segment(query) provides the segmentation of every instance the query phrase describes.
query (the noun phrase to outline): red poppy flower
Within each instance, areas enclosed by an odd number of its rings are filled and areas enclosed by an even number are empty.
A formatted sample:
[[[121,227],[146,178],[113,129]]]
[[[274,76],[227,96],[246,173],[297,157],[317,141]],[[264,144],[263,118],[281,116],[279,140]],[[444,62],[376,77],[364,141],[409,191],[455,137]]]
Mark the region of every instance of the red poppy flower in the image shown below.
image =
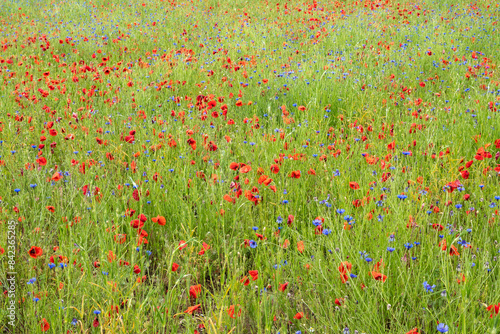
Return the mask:
[[[495,316],[499,314],[500,310],[500,303],[496,304],[490,305],[487,307],[487,311],[491,312],[490,318],[494,318],[492,317]]]
[[[289,177],[298,179],[299,177],[300,179],[301,173],[300,171],[299,171],[292,171],[289,175]]]
[[[195,311],[201,307],[201,304],[197,304],[197,305],[189,307],[188,308],[188,309],[184,311],[184,313],[191,314]]]
[[[437,223],[433,223],[435,224],[432,224],[432,228],[438,231],[442,231],[444,228],[443,226]]]
[[[350,188],[356,190],[360,188],[359,184],[355,182],[349,182],[349,184]]]
[[[175,272],[177,271],[180,266],[180,265],[174,262],[172,265],[172,271]]]
[[[231,305],[228,309],[227,312],[230,317],[234,319],[236,317],[234,316],[235,310],[235,305]],[[237,315],[239,318],[241,315],[242,309],[240,308]],[[239,304],[238,305],[239,307]]]
[[[163,226],[166,224],[166,219],[162,216],[158,216],[151,219],[151,220],[156,223],[158,223],[158,225]]]
[[[235,171],[238,170],[238,169],[240,165],[239,163],[233,162],[231,162],[229,167],[231,167],[229,168]]]
[[[41,326],[41,330],[44,332],[49,330],[50,326],[46,319],[44,317],[42,320]]]
[[[454,255],[458,256],[460,255],[457,248],[453,245],[450,246],[450,250],[449,254],[450,256],[454,256]]]
[[[303,241],[299,241],[297,244],[297,248],[300,253],[304,253],[303,252],[305,248],[304,243]]]
[[[139,274],[141,271],[140,267],[136,264],[137,265],[134,265],[133,271],[135,274]]]
[[[181,240],[179,241],[179,245],[178,249],[181,250],[187,247],[187,243],[183,240]]]
[[[278,165],[277,164],[273,164],[270,166],[270,170],[275,174],[277,174],[278,173],[280,169]]]
[[[125,142],[130,143],[134,142],[135,141],[135,137],[132,135],[128,135],[124,137],[125,141]]]
[[[406,333],[407,334],[419,334],[418,329],[419,328],[415,328],[411,330]]]
[[[247,173],[251,171],[252,170],[251,166],[247,165],[246,165],[242,167],[241,167],[239,171],[241,173]]]
[[[141,222],[143,223],[147,221],[147,218],[144,214],[140,214],[138,217]]]
[[[223,197],[223,199],[231,203],[235,203],[235,199],[233,199],[230,195],[226,194]]]
[[[51,178],[51,180],[56,182],[62,179],[62,173],[58,172],[55,172]]]
[[[350,272],[352,268],[352,264],[346,261],[343,262],[342,261],[338,268],[339,272],[343,273]]]
[[[47,160],[46,158],[42,156],[43,157],[41,157],[37,159],[36,160],[37,163],[41,166],[45,166],[47,164]]]
[[[204,242],[203,241],[202,248],[198,254],[199,255],[204,255],[206,250],[210,249],[210,246]]]
[[[99,327],[100,323],[99,325],[99,321],[97,317],[93,320],[93,327]]]
[[[304,314],[303,312],[299,312],[292,318],[299,320],[303,318]]]
[[[46,206],[46,209],[53,213],[54,211],[55,213],[55,207],[53,206]]]
[[[339,266],[340,278],[343,284],[349,280],[349,275],[346,274],[351,271],[352,265],[352,264],[346,261],[343,262],[341,262]]]
[[[118,244],[122,244],[126,242],[126,234],[118,234],[114,235],[114,241],[118,243]]]
[[[112,252],[114,251],[109,250],[108,253],[108,257],[107,255],[108,262],[112,263],[115,259],[116,261],[116,255]]]
[[[199,294],[201,291],[201,285],[199,284],[190,287],[189,292],[190,296],[196,299],[197,299]]]
[[[36,246],[32,246],[28,252],[30,257],[35,258],[42,256],[43,252],[42,248]]]
[[[278,290],[282,292],[284,292],[286,289],[289,283],[287,282],[286,282],[282,284],[279,284],[279,286]]]
[[[144,226],[144,222],[142,222],[138,219],[135,219],[130,222],[131,227],[136,228],[134,229],[141,228]]]
[[[191,147],[194,150],[196,150],[196,140],[192,139],[194,138],[189,138],[187,141],[187,142]]]
[[[264,235],[257,233],[255,233],[256,237],[260,240],[267,240],[267,239]]]
[[[258,271],[256,270],[251,270],[250,269],[249,274],[252,278],[253,282],[254,281],[258,279]]]
[[[266,180],[267,178],[268,180],[268,176],[264,174],[262,174],[259,178],[257,182],[260,184],[263,184]]]
[[[371,274],[374,279],[380,281],[385,282],[387,278],[387,276],[382,274],[375,271],[372,271]]]

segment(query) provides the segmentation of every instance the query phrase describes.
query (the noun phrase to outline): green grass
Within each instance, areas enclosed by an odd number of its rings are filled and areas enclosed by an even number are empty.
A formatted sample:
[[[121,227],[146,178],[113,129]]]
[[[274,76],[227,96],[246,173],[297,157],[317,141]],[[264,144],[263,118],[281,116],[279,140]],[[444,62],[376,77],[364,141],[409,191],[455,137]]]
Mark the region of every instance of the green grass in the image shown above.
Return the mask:
[[[406,333],[417,327],[419,333],[437,333],[438,322],[448,325],[449,333],[497,333],[500,317],[486,307],[500,303],[498,258],[500,233],[498,216],[500,131],[498,3],[488,1],[473,3],[462,1],[415,2],[401,1],[330,2],[210,1],[67,1],[7,1],[0,12],[0,172],[1,282],[5,292],[0,313],[0,327],[4,333],[39,333],[47,321],[49,333],[190,333],[196,331],[210,333]],[[8,320],[8,225],[16,221],[16,326]],[[146,244],[130,223],[145,214]],[[343,261],[352,263],[347,282],[340,280]],[[231,169],[232,162],[252,166],[248,173]],[[44,253],[35,259],[27,253],[35,245]],[[190,295],[190,287],[200,284],[196,298]],[[374,279],[373,271],[386,275],[385,281]],[[158,216],[166,218],[163,226],[151,220]],[[322,232],[313,224],[323,217]],[[459,255],[449,255],[451,245],[457,248]],[[124,141],[134,129],[134,142]],[[117,242],[120,234],[127,234],[124,243]],[[200,303],[191,315],[184,311]],[[424,281],[434,287],[432,292],[425,289]],[[258,270],[256,281],[248,272]],[[451,192],[454,180],[461,184]],[[300,179],[290,176],[300,170]],[[178,249],[182,239],[187,248]]]

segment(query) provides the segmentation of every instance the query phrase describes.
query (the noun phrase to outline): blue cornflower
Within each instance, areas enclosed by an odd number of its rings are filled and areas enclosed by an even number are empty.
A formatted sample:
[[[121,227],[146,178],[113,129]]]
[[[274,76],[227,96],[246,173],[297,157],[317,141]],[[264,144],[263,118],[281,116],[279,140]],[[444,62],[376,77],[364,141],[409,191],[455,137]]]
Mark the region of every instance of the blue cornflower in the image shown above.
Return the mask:
[[[322,223],[322,221],[318,219],[314,219],[316,220],[313,220],[313,225],[316,226],[320,226]]]
[[[96,315],[98,315],[102,312],[99,310],[95,310],[92,312]]]
[[[343,209],[338,209],[335,211],[339,214],[342,214],[346,211]]]
[[[387,247],[387,251],[388,251],[392,253],[395,249],[396,248],[391,247]]]
[[[409,243],[405,243],[404,246],[405,248],[409,250],[410,249],[413,247],[413,244]]]
[[[48,262],[48,267],[51,269],[55,268],[57,266],[55,264],[50,262],[49,264]]]
[[[439,323],[437,327],[437,330],[442,333],[445,333],[449,331],[449,327],[443,323]]]
[[[257,243],[253,240],[251,240],[250,239],[249,244],[251,248],[255,248],[257,247]]]
[[[326,236],[329,236],[327,235],[331,234],[331,230],[329,229],[324,229],[322,233]]]
[[[434,290],[433,290],[436,286],[437,285],[432,285],[432,286],[429,284],[428,283],[426,280],[424,283],[423,281],[423,285],[425,289],[429,292],[434,292]]]

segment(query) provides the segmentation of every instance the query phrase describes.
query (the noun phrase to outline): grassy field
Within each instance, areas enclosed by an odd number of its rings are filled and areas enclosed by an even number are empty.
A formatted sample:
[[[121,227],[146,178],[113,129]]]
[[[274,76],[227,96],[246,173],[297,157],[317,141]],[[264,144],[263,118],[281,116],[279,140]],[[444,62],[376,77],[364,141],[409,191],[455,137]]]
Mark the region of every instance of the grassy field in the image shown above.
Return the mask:
[[[0,330],[4,333],[398,333],[500,333],[499,207],[500,203],[500,72],[499,4],[494,1],[283,1],[65,0],[3,0],[0,9],[0,284],[4,292],[0,300]]]

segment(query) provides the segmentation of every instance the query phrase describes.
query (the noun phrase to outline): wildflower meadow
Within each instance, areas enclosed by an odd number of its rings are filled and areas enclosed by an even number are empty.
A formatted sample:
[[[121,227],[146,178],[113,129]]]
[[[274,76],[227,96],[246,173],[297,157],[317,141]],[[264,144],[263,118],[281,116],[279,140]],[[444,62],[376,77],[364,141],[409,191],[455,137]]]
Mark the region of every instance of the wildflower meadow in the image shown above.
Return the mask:
[[[7,333],[239,333],[427,334],[434,333],[489,334],[500,333],[500,116],[500,6],[497,1],[312,0],[2,0],[0,6],[0,188],[0,332]]]

